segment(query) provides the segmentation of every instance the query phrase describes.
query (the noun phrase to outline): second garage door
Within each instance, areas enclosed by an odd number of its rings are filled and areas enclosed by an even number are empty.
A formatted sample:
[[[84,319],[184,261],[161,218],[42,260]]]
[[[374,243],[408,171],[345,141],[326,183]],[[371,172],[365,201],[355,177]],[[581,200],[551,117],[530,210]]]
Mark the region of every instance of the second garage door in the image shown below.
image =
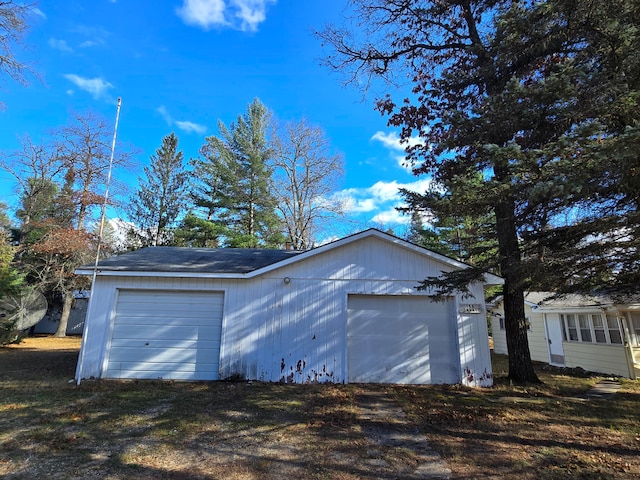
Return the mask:
[[[223,293],[213,292],[190,292],[135,290],[121,290],[118,294],[114,323],[107,359],[105,378],[126,378],[192,380],[218,380],[223,303]]]
[[[379,383],[421,384],[439,383],[454,384],[460,382],[459,357],[452,301],[434,302],[425,296],[397,296],[349,295],[348,302],[347,336],[348,382]]]

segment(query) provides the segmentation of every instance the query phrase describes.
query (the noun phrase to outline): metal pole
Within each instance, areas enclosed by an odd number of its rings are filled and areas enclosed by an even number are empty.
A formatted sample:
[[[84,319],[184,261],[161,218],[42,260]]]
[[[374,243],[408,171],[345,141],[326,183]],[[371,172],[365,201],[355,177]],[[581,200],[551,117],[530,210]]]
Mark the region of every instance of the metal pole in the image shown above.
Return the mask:
[[[121,98],[118,96],[113,138],[111,148],[110,158],[104,198],[101,210],[101,215],[99,227],[94,267],[91,284],[91,288],[87,310],[87,316],[91,311],[91,306],[93,299],[94,287],[96,279],[102,241],[103,232],[106,214],[106,208],[108,201],[109,191],[116,143],[117,133],[121,103]],[[83,331],[80,354],[76,371],[76,381],[79,386],[81,380],[80,375],[83,364],[86,341],[88,334],[88,323],[85,317],[85,323]]]

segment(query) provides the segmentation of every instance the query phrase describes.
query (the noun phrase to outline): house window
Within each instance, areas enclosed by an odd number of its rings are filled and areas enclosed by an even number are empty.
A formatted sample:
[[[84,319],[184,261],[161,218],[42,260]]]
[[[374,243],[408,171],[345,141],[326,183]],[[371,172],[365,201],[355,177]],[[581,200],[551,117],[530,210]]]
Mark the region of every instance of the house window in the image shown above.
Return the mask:
[[[564,337],[565,341],[569,341],[587,343],[610,344],[623,344],[620,325],[618,318],[614,316],[605,316],[601,314],[561,314],[560,317],[564,326]]]
[[[561,317],[564,320],[567,331],[568,341],[579,341],[577,328],[576,323],[575,315],[571,314],[561,315]]]
[[[504,317],[499,317],[499,326],[500,330],[505,330],[505,322]]]
[[[589,316],[584,314],[579,314],[578,317],[578,324],[579,322],[581,341],[584,342],[592,342],[591,329],[590,327]]]
[[[631,322],[631,327],[635,337],[635,345],[640,346],[640,312],[630,312],[629,314]]]
[[[603,319],[601,315],[593,315],[591,316],[594,329],[596,343],[608,343],[607,338],[606,331]]]
[[[607,321],[608,331],[610,338],[612,344],[623,344],[618,318],[611,316],[606,316]]]

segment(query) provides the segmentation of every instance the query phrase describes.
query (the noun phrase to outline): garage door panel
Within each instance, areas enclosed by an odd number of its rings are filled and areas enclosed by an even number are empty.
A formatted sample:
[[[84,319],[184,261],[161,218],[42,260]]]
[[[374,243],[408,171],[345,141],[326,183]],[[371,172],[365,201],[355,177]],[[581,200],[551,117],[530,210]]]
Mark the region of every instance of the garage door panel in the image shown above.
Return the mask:
[[[175,340],[177,341],[184,340],[193,340],[214,338],[218,329],[214,327],[191,326],[155,325],[116,325],[113,332],[112,339],[124,339],[128,338],[133,339]]]
[[[185,318],[185,313],[167,316],[163,315],[154,314],[150,312],[143,315],[118,315],[118,325],[129,325],[133,326],[140,325],[152,325],[154,326],[170,324],[173,319]],[[221,320],[213,320],[211,316],[216,313],[208,312],[208,317],[204,316],[200,317],[193,317],[187,313],[190,320],[190,325],[201,326],[217,326],[221,325]]]
[[[457,383],[459,379],[455,326],[451,302],[434,302],[425,296],[406,297],[398,296],[352,295],[348,300],[347,348],[348,356],[348,382],[410,383]]]
[[[168,363],[186,363],[199,361],[212,362],[215,357],[215,350],[195,349],[188,350],[180,348],[148,348],[137,349],[125,347],[112,348],[112,358],[117,362],[130,361]]]
[[[211,313],[221,312],[221,308],[216,305],[207,305],[187,304],[181,305],[169,304],[158,302],[160,303],[145,303],[125,305],[119,303],[120,313],[124,315],[137,316],[148,316],[148,312],[154,312],[155,316],[171,317],[174,316],[181,316],[188,313],[190,317],[197,318],[202,318],[204,317],[211,318]],[[157,307],[163,306],[161,310]]]
[[[118,370],[122,372],[134,371],[139,370],[139,371],[158,372],[162,373],[165,367],[166,366],[151,362],[119,362],[117,371]],[[193,364],[177,363],[171,367],[173,367],[172,372],[210,372],[218,369],[218,363],[202,363],[197,365]]]
[[[123,290],[119,292],[106,367],[104,376],[108,378],[158,378],[182,380],[214,380],[218,378],[222,316],[223,294],[219,292],[161,291],[139,290]]]
[[[205,349],[214,349],[219,350],[221,344],[220,340],[214,340],[210,341],[204,340],[188,340],[190,339],[181,340],[137,339],[125,338],[113,339],[111,343],[111,349],[122,347],[128,347],[138,349],[149,347],[156,348],[171,348],[194,349],[198,348]]]
[[[127,380],[140,379],[178,380],[190,381],[205,380],[211,380],[213,375],[217,375],[217,370],[178,371],[174,371],[169,375],[161,370],[127,370],[123,369],[117,370],[108,370],[108,378],[121,379]]]

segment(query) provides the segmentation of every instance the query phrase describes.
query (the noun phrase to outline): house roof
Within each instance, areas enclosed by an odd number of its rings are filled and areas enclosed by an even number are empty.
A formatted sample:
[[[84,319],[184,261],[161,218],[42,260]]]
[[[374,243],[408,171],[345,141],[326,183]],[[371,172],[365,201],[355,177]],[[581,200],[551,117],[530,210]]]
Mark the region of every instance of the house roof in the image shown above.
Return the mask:
[[[225,277],[253,277],[290,264],[366,238],[373,237],[392,243],[438,261],[455,269],[468,269],[468,265],[375,229],[369,229],[303,252],[283,250],[224,248],[220,249],[175,247],[150,247],[101,260],[98,265],[98,273],[102,275],[141,275],[167,276],[179,273],[183,275]],[[490,274],[485,274],[485,284],[503,284],[503,278]],[[93,274],[94,265],[85,265],[76,270],[77,274]]]
[[[298,251],[275,250],[269,249],[215,248],[161,247],[148,247],[142,249],[114,256],[100,261],[98,267],[100,271],[127,272],[168,272],[211,273],[245,274],[303,253]],[[92,265],[79,266],[79,271],[93,269]]]
[[[552,292],[536,291],[525,293],[525,303],[535,310],[548,312],[557,311],[563,311],[577,309],[587,309],[611,307],[615,305],[634,305],[640,303],[640,298],[613,299],[607,295],[571,294],[558,295]],[[502,302],[503,297],[499,296],[489,306],[496,307]]]

